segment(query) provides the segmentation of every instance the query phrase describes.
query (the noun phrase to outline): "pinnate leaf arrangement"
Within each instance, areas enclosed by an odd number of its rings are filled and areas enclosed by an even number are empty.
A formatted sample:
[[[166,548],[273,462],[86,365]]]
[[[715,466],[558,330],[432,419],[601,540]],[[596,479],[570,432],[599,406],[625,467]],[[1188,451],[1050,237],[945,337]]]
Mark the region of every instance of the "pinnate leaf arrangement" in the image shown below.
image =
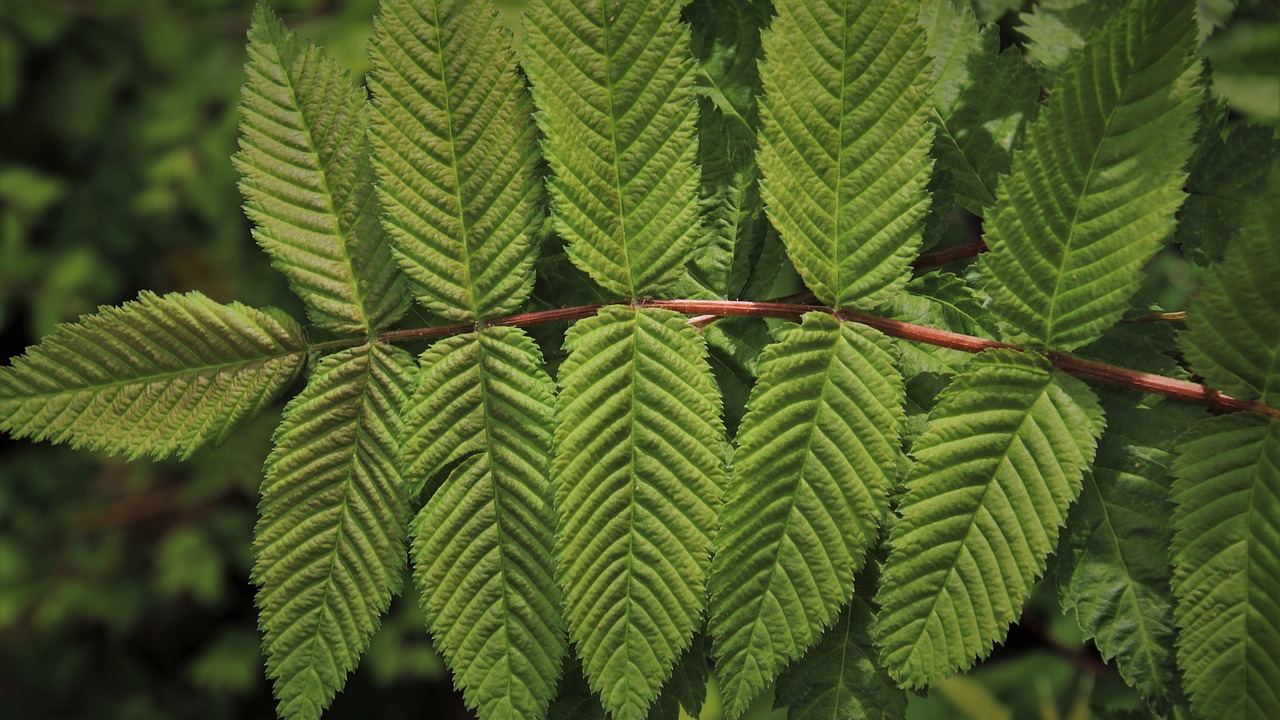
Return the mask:
[[[1029,42],[1001,50],[998,31],[950,0],[537,0],[514,35],[483,0],[382,0],[365,86],[260,6],[251,23],[238,169],[254,236],[305,304],[310,331],[276,310],[219,304],[199,294],[144,295],[61,328],[0,371],[0,426],[10,434],[134,457],[184,456],[218,442],[312,370],[287,406],[266,465],[253,550],[263,644],[281,718],[320,718],[355,667],[407,572],[456,684],[480,718],[697,716],[713,676],[727,717],[738,718],[770,687],[791,718],[901,717],[909,696],[972,667],[1005,639],[1033,590],[1050,569],[1062,607],[1158,716],[1280,718],[1280,180],[1270,133],[1224,125],[1225,107],[1207,91],[1193,1],[1102,3],[1078,33],[1053,32],[1062,2],[1024,9]],[[1145,323],[1144,266],[1165,245],[1203,265],[1203,283],[1177,333]],[[985,253],[937,249],[950,214],[983,218]],[[1228,147],[1272,165],[1252,182],[1232,182],[1215,154]],[[770,300],[779,269],[790,266],[812,295]]]

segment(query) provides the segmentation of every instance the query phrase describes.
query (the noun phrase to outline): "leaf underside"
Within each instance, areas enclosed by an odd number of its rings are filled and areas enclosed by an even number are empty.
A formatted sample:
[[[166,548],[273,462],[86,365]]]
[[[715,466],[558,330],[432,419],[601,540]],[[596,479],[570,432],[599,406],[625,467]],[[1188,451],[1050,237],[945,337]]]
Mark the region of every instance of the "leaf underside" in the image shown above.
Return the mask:
[[[921,224],[930,204],[926,190],[932,165],[928,152],[933,138],[928,93],[932,65],[922,29],[917,26],[917,4],[903,0],[827,0],[823,1],[777,0],[777,16],[763,38],[766,61],[761,67],[763,86],[759,158],[766,209],[801,277],[822,303],[834,307],[873,307],[900,290],[909,278],[909,266],[923,239]]]
[[[626,298],[663,296],[670,291],[701,234],[699,219],[696,121],[688,27],[679,22],[683,1],[578,3],[570,0],[550,0],[532,5],[525,17],[522,59],[533,84],[539,112],[537,120],[546,138],[542,145],[553,176],[549,179],[555,229],[567,241],[569,258],[610,293]]]
[[[560,369],[553,481],[559,526],[556,549],[567,624],[591,687],[601,695],[603,706],[618,720],[640,720],[656,697],[676,661],[701,623],[710,550],[724,478],[720,403],[700,338],[680,315],[664,311],[612,306],[570,328],[565,342],[571,353]]]
[[[0,428],[17,438],[27,437],[118,454],[132,459],[148,455],[158,458],[173,455],[185,458],[204,445],[222,442],[234,429],[263,410],[304,368],[307,356],[306,340],[297,324],[275,309],[261,311],[236,303],[221,305],[198,293],[158,295],[147,292],[120,307],[105,307],[73,324],[65,324],[0,371]]]
[[[280,716],[293,719],[318,719],[366,649],[403,577],[407,499],[399,462],[400,409],[407,397],[413,365],[411,356],[403,350],[383,345],[363,345],[326,357],[304,390],[288,404],[266,464],[254,544],[256,558],[253,572],[268,675],[274,682]]]
[[[404,280],[394,262],[379,221],[366,140],[367,116],[364,93],[353,85],[351,74],[319,48],[300,40],[277,21],[264,4],[259,6],[249,33],[247,76],[241,108],[241,142],[234,162],[242,174],[241,186],[248,216],[256,225],[254,235],[306,306],[310,319],[321,327],[341,333],[364,333],[385,327],[403,315],[407,300]]]
[[[419,387],[404,412],[407,431],[404,446],[406,474],[414,485],[456,463],[413,523],[415,576],[432,632],[467,703],[481,719],[543,717],[555,692],[566,644],[559,609],[560,599],[553,572],[549,469],[554,385],[543,369],[538,347],[518,328],[490,327],[479,332],[442,340],[422,355]]]
[[[1180,440],[1174,472],[1177,477],[1174,486],[1173,590],[1177,597],[1178,653],[1195,714],[1200,717],[1265,719],[1280,716],[1280,661],[1275,654],[1280,640],[1280,423],[1249,414],[1211,418]]]
[[[825,313],[809,313],[800,325],[785,329],[761,357],[760,372],[738,438],[733,477],[727,497],[711,573],[711,628],[727,716],[737,718],[789,662],[801,656],[834,620],[852,591],[854,576],[877,537],[888,508],[887,493],[896,476],[903,389],[888,339],[877,331],[842,322]]]
[[[373,140],[381,200],[386,209],[385,222],[400,265],[413,281],[421,301],[434,312],[455,320],[490,317],[512,312],[529,294],[533,283],[532,265],[536,248],[531,238],[541,220],[541,184],[536,174],[538,155],[530,102],[499,15],[489,3],[469,0],[384,0],[372,46],[373,70],[370,82],[375,107]]]
[[[1142,267],[1173,229],[1175,214],[1183,199],[1184,165],[1192,149],[1200,65],[1193,53],[1197,33],[1190,3],[1179,0],[1135,0],[1068,64],[1064,79],[1030,128],[1010,173],[998,186],[996,203],[988,218],[983,273],[994,311],[1010,326],[1009,341],[1034,347],[1070,350],[1091,342],[1118,319],[1143,281]]]
[[[1102,412],[1090,390],[1078,380],[1054,373],[1045,360],[1033,355],[1000,350],[983,352],[943,393],[912,453],[916,461],[890,537],[890,551],[877,601],[882,608],[875,631],[890,674],[908,687],[921,687],[968,666],[986,655],[1017,617],[1035,579],[1043,572],[1069,505],[1080,491],[1082,473],[1090,464],[1102,426]]]

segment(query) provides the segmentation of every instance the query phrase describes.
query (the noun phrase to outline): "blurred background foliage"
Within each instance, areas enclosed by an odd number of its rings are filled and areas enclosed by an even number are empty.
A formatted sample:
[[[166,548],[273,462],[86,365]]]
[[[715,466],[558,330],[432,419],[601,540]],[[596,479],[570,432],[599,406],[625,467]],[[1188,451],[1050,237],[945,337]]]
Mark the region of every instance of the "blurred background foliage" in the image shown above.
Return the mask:
[[[300,317],[300,307],[250,238],[231,162],[236,140],[245,33],[253,0],[0,0],[0,357],[11,358],[61,323],[150,289],[158,292],[198,290],[218,300],[280,306]],[[258,481],[280,406],[216,449],[205,450],[187,462],[134,462],[0,438],[0,716],[7,718],[268,718],[274,715],[270,689],[263,676],[249,575]],[[912,718],[1085,718],[1091,706],[1138,709],[1137,699],[1095,655],[1046,589],[1029,606],[1022,625],[990,662],[911,701]],[[397,600],[365,659],[328,717],[447,718],[468,716],[430,644],[411,594]],[[1218,68],[1216,86],[1243,118],[1280,128],[1280,6],[1268,0],[1249,1],[1231,20],[1231,2],[1201,0],[1202,16],[1223,26],[1204,47]],[[364,46],[377,0],[273,0],[286,23],[323,45],[359,74],[368,67]],[[1175,310],[1195,284],[1195,270],[1174,253],[1155,262],[1149,295]],[[973,0],[981,19],[999,19],[1015,39],[1017,0]],[[752,716],[781,718],[764,697]],[[572,300],[562,291],[545,290],[544,303]],[[714,687],[703,717],[719,717]],[[962,233],[975,225],[961,217],[952,223]],[[523,0],[502,3],[511,17]]]

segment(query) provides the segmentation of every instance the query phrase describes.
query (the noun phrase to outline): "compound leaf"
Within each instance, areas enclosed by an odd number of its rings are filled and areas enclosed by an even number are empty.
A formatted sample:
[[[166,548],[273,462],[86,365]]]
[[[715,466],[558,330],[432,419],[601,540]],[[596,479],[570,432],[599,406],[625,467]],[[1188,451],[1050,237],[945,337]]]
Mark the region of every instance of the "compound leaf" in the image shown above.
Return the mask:
[[[234,429],[263,410],[304,368],[308,352],[306,340],[296,323],[275,309],[261,311],[236,303],[221,305],[198,293],[159,295],[147,292],[120,307],[105,307],[73,324],[63,324],[0,372],[0,427],[15,437],[29,437],[138,458],[145,455],[186,457],[205,444],[222,442]]]
[[[699,239],[699,178],[696,160],[694,81],[688,28],[679,21],[683,0],[581,3],[570,0],[549,0],[534,5],[525,17],[524,64],[533,82],[539,124],[546,136],[543,145],[553,176],[550,181],[554,227],[567,242],[569,258],[609,292],[627,298],[660,296],[670,290]]]
[[[317,325],[340,333],[369,332],[388,326],[403,314],[407,300],[403,276],[396,267],[379,222],[366,141],[367,117],[364,93],[353,85],[350,73],[316,46],[300,40],[260,4],[249,32],[247,76],[241,108],[242,135],[235,163],[242,174],[241,189],[246,199],[246,212],[256,226],[254,236],[305,303],[310,317]]]
[[[256,559],[253,572],[268,675],[274,682],[280,716],[300,720],[319,718],[360,658],[401,582],[405,556],[406,493],[399,462],[400,409],[407,397],[413,364],[409,354],[392,346],[364,345],[325,357],[303,391],[288,404],[266,464],[254,544]]]
[[[1280,669],[1275,652],[1280,640],[1280,424],[1248,413],[1209,419],[1180,440],[1174,470],[1173,588],[1178,600],[1176,618],[1179,628],[1178,655],[1196,716],[1217,718],[1272,718],[1280,714]]]
[[[999,350],[984,352],[943,392],[912,452],[915,461],[890,539],[891,547],[877,601],[882,608],[876,632],[890,674],[909,687],[920,687],[970,666],[975,659],[986,655],[1019,613],[1034,581],[1044,570],[1071,501],[1080,493],[1082,475],[1092,460],[1103,423],[1101,410],[1091,391],[1078,380],[1054,373],[1046,361],[1035,355]]]
[[[763,86],[759,160],[766,209],[801,277],[822,303],[836,307],[873,307],[897,292],[909,279],[909,265],[922,242],[922,222],[930,205],[926,190],[932,166],[929,151],[933,136],[928,95],[932,65],[917,17],[917,4],[903,0],[777,0],[777,16],[763,38],[766,61],[761,67]]]
[[[591,686],[615,720],[642,719],[701,622],[706,574],[724,474],[720,402],[700,337],[682,316],[665,311],[609,305],[595,317],[576,323],[565,338],[570,354],[561,367],[553,471],[556,510],[559,520],[556,550],[567,624]]]
[[[833,621],[853,590],[854,578],[888,511],[887,489],[895,481],[904,390],[888,338],[870,328],[844,323],[825,313],[808,313],[801,324],[784,329],[760,359],[760,373],[739,432],[732,484],[728,491],[711,574],[711,630],[727,716],[737,718],[789,662],[800,657]]]
[[[513,311],[529,294],[533,283],[532,265],[536,248],[532,238],[542,220],[541,185],[536,173],[538,157],[532,108],[500,17],[490,3],[467,0],[383,0],[372,47],[373,69],[370,84],[375,98],[373,143],[386,224],[400,265],[413,280],[421,301],[434,312],[456,320],[491,317]]]
[[[413,523],[415,574],[430,627],[466,701],[482,719],[543,717],[554,694],[566,646],[553,571],[549,474],[554,385],[543,369],[538,348],[521,329],[489,326],[479,332],[442,340],[422,355],[420,383],[405,411],[406,434],[404,444],[406,475],[413,481],[430,478],[456,463]]]
[[[1012,342],[1067,351],[1092,341],[1121,316],[1142,281],[1142,267],[1173,229],[1175,213],[1183,199],[1184,165],[1190,154],[1198,94],[1199,61],[1193,55],[1197,35],[1192,4],[1178,0],[1136,0],[1112,20],[1067,66],[1064,79],[1030,128],[1010,174],[1001,181],[985,239],[991,251],[984,256],[983,271],[994,311],[1009,325]]]

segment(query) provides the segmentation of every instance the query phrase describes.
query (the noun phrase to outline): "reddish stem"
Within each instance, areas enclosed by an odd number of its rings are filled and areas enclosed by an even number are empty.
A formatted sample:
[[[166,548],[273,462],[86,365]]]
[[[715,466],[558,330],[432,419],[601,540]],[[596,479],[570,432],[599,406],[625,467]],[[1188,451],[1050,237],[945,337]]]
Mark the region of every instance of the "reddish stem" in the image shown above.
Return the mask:
[[[838,310],[787,302],[729,300],[640,300],[631,304],[636,307],[665,309],[694,317],[693,321],[704,324],[714,317],[756,317],[794,320],[809,312],[824,312],[848,321],[866,325],[894,337],[972,353],[997,348],[1022,349],[1005,343],[849,310]],[[1254,412],[1280,420],[1280,409],[1257,401],[1235,398],[1220,391],[1194,382],[1127,369],[1056,352],[1047,352],[1046,357],[1058,369],[1081,378],[1163,395],[1216,408]],[[523,313],[487,321],[487,325],[525,327],[542,324],[573,321],[595,315],[603,305],[595,304],[559,309]],[[477,323],[458,323],[434,327],[386,332],[379,335],[379,340],[386,342],[430,339],[475,331]]]

